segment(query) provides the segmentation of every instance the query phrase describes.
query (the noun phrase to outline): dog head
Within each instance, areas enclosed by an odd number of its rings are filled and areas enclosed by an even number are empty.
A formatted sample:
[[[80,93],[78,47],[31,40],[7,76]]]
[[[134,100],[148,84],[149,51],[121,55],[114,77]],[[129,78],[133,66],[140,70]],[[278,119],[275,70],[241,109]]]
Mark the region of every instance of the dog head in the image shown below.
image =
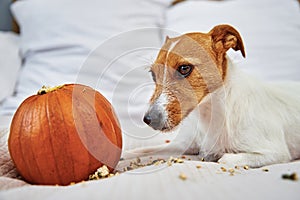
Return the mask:
[[[203,98],[221,86],[226,77],[227,68],[226,51],[231,48],[237,51],[240,50],[245,58],[244,46],[240,34],[232,27],[228,25],[218,25],[207,33],[188,33],[175,38],[167,38],[150,70],[154,81],[156,85],[154,93],[150,100],[150,106],[144,117],[144,122],[156,130],[165,131],[171,130],[175,127],[200,103]]]

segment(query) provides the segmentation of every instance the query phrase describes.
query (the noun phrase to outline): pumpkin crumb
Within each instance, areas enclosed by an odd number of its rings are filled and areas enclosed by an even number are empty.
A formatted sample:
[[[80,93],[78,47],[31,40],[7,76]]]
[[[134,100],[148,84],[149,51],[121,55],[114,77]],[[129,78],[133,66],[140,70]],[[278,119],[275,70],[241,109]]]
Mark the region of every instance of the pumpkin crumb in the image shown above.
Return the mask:
[[[173,163],[184,163],[184,160],[183,160],[179,158],[175,158],[171,156],[167,162],[167,163],[170,167],[172,164]]]
[[[284,174],[282,175],[282,179],[292,180],[293,181],[297,181],[298,180],[298,176],[297,173],[293,172],[295,173],[289,174]]]
[[[263,168],[262,171],[267,172],[269,172],[269,169],[265,168]]]
[[[123,171],[127,171],[140,168],[143,167],[153,165],[159,165],[164,163],[167,162],[163,159],[157,158],[159,159],[152,160],[152,157],[151,157],[149,162],[147,163],[142,163],[140,158],[136,158],[135,160],[130,162],[129,166],[124,167],[123,170]]]
[[[97,169],[95,173],[89,176],[89,180],[98,180],[100,179],[112,177],[119,174],[118,172],[114,173],[110,173],[110,171],[106,165],[103,165],[103,166]]]
[[[164,160],[158,160],[154,162],[154,166],[155,164],[156,166],[161,164],[165,162]]]
[[[224,167],[220,167],[220,169],[224,172],[226,172],[228,170]]]
[[[182,180],[186,180],[187,178],[187,177],[184,173],[180,173],[179,178]]]
[[[109,174],[109,170],[107,166],[105,165],[101,166],[103,167],[98,168],[98,170],[97,171],[99,176],[104,177],[108,175]]]
[[[235,171],[233,168],[229,168],[228,171],[229,172],[231,176],[233,176]]]
[[[247,166],[246,164],[243,168],[246,170],[250,169],[249,168],[248,164]]]
[[[184,163],[184,160],[180,158],[175,158],[171,156],[167,161],[164,159],[160,158],[153,160],[152,161],[152,157],[149,157],[150,161],[147,163],[142,163],[140,158],[136,158],[136,160],[130,162],[129,166],[124,167],[123,170],[124,172],[135,169],[152,165],[156,165],[154,166],[160,165],[165,163],[169,166],[170,166],[174,163]]]
[[[138,157],[137,156],[136,161],[137,163],[141,163],[141,159]]]

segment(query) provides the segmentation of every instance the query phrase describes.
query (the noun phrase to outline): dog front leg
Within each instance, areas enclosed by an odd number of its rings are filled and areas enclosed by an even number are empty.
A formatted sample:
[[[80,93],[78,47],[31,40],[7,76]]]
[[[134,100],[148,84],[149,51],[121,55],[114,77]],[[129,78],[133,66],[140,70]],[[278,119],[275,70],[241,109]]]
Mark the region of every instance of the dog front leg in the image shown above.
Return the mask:
[[[247,166],[255,168],[276,163],[281,163],[288,162],[292,159],[291,158],[289,154],[273,153],[267,153],[265,154],[252,152],[254,153],[236,153],[238,154],[231,153],[227,153],[222,156],[218,161],[219,163],[223,163],[232,166]]]
[[[139,157],[154,156],[172,156],[191,155],[197,155],[199,152],[199,148],[195,145],[190,145],[187,149],[186,145],[183,144],[179,142],[171,142],[173,143],[169,143],[158,145],[150,146],[137,148],[135,149],[127,150],[123,153],[122,157],[126,159],[130,159]]]

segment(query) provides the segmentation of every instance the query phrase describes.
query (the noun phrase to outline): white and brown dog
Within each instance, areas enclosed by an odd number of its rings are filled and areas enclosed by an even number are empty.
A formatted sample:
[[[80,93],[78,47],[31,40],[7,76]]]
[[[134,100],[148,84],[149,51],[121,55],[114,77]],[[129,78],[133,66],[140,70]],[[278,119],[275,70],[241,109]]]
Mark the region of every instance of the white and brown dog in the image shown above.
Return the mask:
[[[199,120],[202,126],[201,137],[196,138],[200,154],[212,158],[216,158],[220,162],[235,165],[257,167],[269,164],[287,162],[300,157],[300,84],[293,83],[275,84],[261,82],[241,72],[230,60],[225,53],[231,48],[242,53],[245,58],[245,51],[241,36],[234,28],[228,25],[218,25],[207,33],[188,33],[175,38],[167,38],[155,61],[150,70],[156,85],[155,91],[150,101],[150,106],[144,117],[144,122],[153,128],[164,132],[172,130],[195,109],[199,110]]]

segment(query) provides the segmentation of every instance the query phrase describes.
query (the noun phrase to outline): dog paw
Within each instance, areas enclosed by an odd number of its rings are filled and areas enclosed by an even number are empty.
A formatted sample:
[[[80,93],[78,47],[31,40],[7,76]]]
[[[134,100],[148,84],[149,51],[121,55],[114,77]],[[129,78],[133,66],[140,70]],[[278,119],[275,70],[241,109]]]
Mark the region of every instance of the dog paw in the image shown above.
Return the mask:
[[[218,161],[220,163],[225,164],[229,166],[244,166],[249,164],[245,158],[242,154],[235,154],[227,153],[223,155]]]
[[[217,162],[220,157],[218,157],[215,155],[209,155],[201,153],[200,152],[198,156],[200,160],[208,162]]]
[[[246,166],[246,165],[253,168],[261,167],[267,165],[278,163],[286,162],[290,161],[290,156],[288,155],[283,154],[283,155],[279,157],[278,154],[265,154],[254,152],[256,153],[242,153],[232,154],[228,153],[223,155],[217,162],[232,166]]]

